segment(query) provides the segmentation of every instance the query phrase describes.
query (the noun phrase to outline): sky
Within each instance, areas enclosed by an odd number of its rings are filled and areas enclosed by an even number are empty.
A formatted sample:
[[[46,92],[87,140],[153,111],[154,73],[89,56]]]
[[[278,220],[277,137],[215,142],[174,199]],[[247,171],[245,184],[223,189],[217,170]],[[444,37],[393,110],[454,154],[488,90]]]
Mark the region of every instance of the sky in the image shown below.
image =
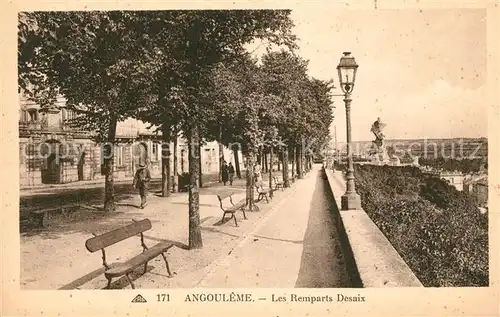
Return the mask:
[[[309,74],[320,79],[333,79],[338,88],[338,77],[336,67],[344,51],[351,52],[359,66],[352,96],[352,108],[351,113],[353,141],[366,141],[375,139],[370,132],[371,125],[379,116],[386,125],[384,132],[388,139],[425,138],[450,138],[487,136],[486,68],[486,11],[481,9],[403,10],[342,10],[311,6],[305,9],[291,11],[295,25],[294,32],[299,38],[299,55],[309,61]],[[335,124],[338,142],[345,140],[346,131],[344,102],[342,97],[335,97]],[[335,89],[334,94],[341,94],[341,89]]]

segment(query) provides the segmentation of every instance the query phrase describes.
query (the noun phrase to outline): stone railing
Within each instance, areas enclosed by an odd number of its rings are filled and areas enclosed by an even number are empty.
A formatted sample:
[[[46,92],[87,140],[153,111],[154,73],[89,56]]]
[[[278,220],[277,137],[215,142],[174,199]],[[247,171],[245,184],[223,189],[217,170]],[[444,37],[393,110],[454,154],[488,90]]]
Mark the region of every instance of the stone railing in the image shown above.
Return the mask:
[[[340,210],[337,208],[335,213],[338,233],[351,282],[354,287],[424,287],[421,283],[377,226],[363,210]],[[340,200],[345,191],[345,182],[340,171],[335,172],[327,169],[324,171],[332,193],[337,205],[340,206]]]

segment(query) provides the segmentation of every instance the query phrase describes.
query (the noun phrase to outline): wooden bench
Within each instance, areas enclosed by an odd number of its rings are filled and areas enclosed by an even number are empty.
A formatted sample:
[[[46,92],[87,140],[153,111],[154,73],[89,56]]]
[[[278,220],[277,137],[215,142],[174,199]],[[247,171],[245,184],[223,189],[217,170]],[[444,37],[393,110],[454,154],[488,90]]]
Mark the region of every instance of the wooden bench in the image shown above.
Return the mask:
[[[269,198],[272,199],[273,197],[273,190],[272,188],[264,189],[262,184],[257,183],[253,186],[255,186],[258,196],[258,201],[260,201],[264,198],[265,198],[267,203],[269,203]]]
[[[174,244],[167,242],[161,242],[150,248],[145,245],[143,232],[152,228],[151,222],[148,218],[140,221],[133,220],[132,224],[122,227],[100,235],[93,233],[94,237],[87,240],[85,244],[87,250],[91,252],[102,251],[102,259],[105,270],[104,275],[108,281],[107,288],[110,288],[112,278],[119,277],[125,275],[132,288],[136,289],[129,275],[133,271],[139,266],[144,265],[143,275],[146,273],[148,262],[160,255],[163,257],[169,277],[172,277],[168,262],[164,253]],[[108,264],[106,258],[105,248],[137,235],[140,234],[140,240],[143,251],[138,255],[124,262]]]
[[[281,188],[283,192],[284,188],[284,182],[279,180],[278,179],[276,176],[273,177],[275,185],[275,190],[279,190],[277,189]]]
[[[234,204],[232,200],[232,195],[234,194],[218,194],[217,197],[220,203],[220,207],[221,209],[224,213],[221,221],[223,224],[226,214],[231,214],[231,216],[234,220],[236,228],[237,227],[238,227],[237,221],[235,215],[236,212],[240,210],[243,212],[244,219],[247,219],[245,212],[245,209],[246,203],[244,199],[236,204]],[[227,198],[229,198],[229,200],[232,206],[226,207],[223,206],[223,200]]]

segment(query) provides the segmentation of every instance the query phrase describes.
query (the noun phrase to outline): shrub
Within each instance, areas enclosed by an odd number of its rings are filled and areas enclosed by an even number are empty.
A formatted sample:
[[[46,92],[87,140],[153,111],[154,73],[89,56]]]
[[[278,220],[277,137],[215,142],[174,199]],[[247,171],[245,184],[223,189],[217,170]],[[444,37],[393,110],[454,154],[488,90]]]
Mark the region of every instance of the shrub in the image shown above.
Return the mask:
[[[355,173],[357,190],[361,196],[363,208],[380,229],[425,286],[487,286],[489,282],[488,271],[488,216],[479,212],[473,200],[466,194],[457,190],[439,178],[426,176],[416,167],[402,167],[365,165],[356,167]]]

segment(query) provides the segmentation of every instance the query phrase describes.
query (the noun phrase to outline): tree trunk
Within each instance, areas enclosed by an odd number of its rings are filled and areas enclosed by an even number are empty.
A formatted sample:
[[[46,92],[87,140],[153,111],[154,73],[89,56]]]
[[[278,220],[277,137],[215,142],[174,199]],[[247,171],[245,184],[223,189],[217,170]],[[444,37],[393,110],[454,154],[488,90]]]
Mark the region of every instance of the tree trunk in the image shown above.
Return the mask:
[[[219,140],[218,144],[219,148],[219,165],[218,182],[221,183],[222,181],[222,169],[224,158],[224,154],[222,140],[222,126],[220,127],[219,136]]]
[[[173,159],[173,180],[172,189],[173,193],[178,191],[177,187],[178,175],[178,155],[177,157],[178,151],[178,132],[176,127],[174,130]]]
[[[291,158],[291,168],[292,168],[291,170],[292,176],[295,175],[295,151],[296,153],[295,148],[295,147],[296,146],[292,145],[289,147],[292,149]]]
[[[287,188],[290,187],[290,183],[288,175],[288,151],[287,147],[283,147],[283,151],[281,154],[281,156],[283,160],[282,165],[283,163],[283,168],[282,170],[284,186],[285,187]]]
[[[233,149],[235,165],[236,174],[239,179],[243,178],[242,177],[241,174],[239,158],[239,152],[237,147],[235,146]]]
[[[253,153],[251,153],[246,155],[246,159],[247,163],[246,168],[246,207],[249,211],[254,209],[254,188],[253,190],[254,184],[253,169],[254,161],[254,157]]]
[[[301,144],[300,144],[298,145],[297,146],[297,174],[299,179],[301,179],[304,177],[303,172],[303,153]]]
[[[277,170],[277,171],[281,171],[281,164],[283,160],[283,154],[284,153],[280,152],[278,154]]]
[[[164,125],[162,131],[161,157],[162,169],[162,197],[169,197],[171,192],[171,186],[172,186],[171,182],[170,161],[170,149],[171,129],[170,125]]]
[[[107,142],[104,146],[104,158],[105,180],[105,186],[104,209],[105,212],[111,212],[115,210],[114,191],[114,144],[116,135],[117,119],[115,118],[111,118],[110,124],[108,132]]]
[[[199,166],[199,187],[201,188],[203,187],[202,176],[203,178],[202,165],[202,150],[201,141],[199,147],[198,151],[199,155],[198,154]]]
[[[199,188],[198,188],[200,173],[200,162],[199,158],[200,154],[199,152],[200,148],[199,128],[197,123],[194,123],[189,131],[188,140],[189,170],[190,184],[188,188],[189,212],[189,249],[198,249],[203,247],[200,224],[199,201]]]
[[[269,188],[272,188],[272,181],[273,163],[273,148],[271,145],[269,155]]]
[[[308,171],[309,173],[309,170],[307,168],[307,155],[303,156],[302,157],[302,172],[303,174],[307,174]]]
[[[261,151],[261,159],[259,163],[261,166],[262,167],[266,165],[266,155],[262,146]]]
[[[264,161],[263,165],[262,165],[264,169],[264,173],[265,172],[267,173],[269,169],[268,168],[268,155],[264,153],[263,155]]]

